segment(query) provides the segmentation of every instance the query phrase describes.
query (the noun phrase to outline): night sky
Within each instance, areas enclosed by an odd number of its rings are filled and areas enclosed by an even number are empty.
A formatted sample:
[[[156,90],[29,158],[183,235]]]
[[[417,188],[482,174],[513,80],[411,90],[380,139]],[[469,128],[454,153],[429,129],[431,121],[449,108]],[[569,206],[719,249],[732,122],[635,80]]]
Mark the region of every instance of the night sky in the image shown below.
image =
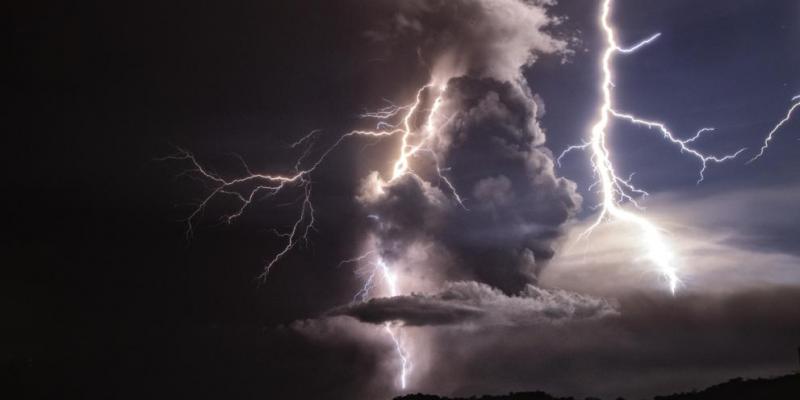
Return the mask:
[[[663,141],[657,132],[614,120],[608,132],[617,172],[650,193],[638,211],[662,226],[677,255],[684,282],[673,297],[642,256],[635,229],[610,220],[584,239],[578,237],[596,218],[598,198],[588,153],[570,153],[559,168],[554,159],[562,150],[587,138],[599,105],[599,58],[605,42],[597,22],[600,1],[434,0],[78,3],[11,5],[8,127],[3,135],[5,238],[2,242],[3,390],[21,391],[25,398],[186,398],[387,399],[410,391],[465,396],[539,389],[558,395],[640,398],[703,387],[737,376],[760,377],[786,374],[798,369],[800,282],[800,114],[781,127],[762,159],[746,164],[800,92],[800,4],[795,0],[614,1],[612,18],[624,47],[660,31],[661,36],[647,47],[615,59],[615,99],[620,109],[667,123],[682,139],[707,126],[717,130],[694,143],[702,151],[724,155],[746,147],[740,158],[709,167],[698,185],[699,162]],[[442,125],[434,149],[466,207],[460,207],[427,158],[418,157],[419,174],[383,183],[384,193],[369,192],[370,179],[388,179],[400,140],[345,139],[310,176],[317,228],[260,280],[265,265],[286,243],[272,231],[292,228],[304,193],[298,186],[252,204],[230,225],[219,220],[237,208],[232,198],[215,198],[196,220],[188,238],[186,219],[211,189],[185,160],[162,160],[184,148],[213,172],[230,179],[246,173],[241,160],[254,172],[289,173],[304,150],[288,146],[317,128],[308,158],[316,159],[345,132],[376,126],[360,116],[389,104],[410,104],[418,89],[436,77],[445,77],[444,110],[452,118]],[[339,263],[369,250],[396,269],[402,291],[393,297],[378,284],[365,302],[353,301],[371,270],[369,263]],[[403,334],[414,362],[405,391],[398,387],[398,355],[382,328],[387,321]]]

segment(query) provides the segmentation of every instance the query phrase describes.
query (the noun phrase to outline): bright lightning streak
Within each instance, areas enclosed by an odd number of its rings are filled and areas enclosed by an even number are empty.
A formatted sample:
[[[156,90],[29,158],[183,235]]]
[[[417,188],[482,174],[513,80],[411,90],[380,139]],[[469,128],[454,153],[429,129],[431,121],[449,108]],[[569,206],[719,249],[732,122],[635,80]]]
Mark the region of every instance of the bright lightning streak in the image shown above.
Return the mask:
[[[608,218],[614,218],[634,225],[641,231],[647,257],[667,284],[673,295],[681,282],[673,253],[659,227],[643,216],[627,211],[621,207],[622,203],[629,202],[639,207],[634,196],[648,194],[637,188],[628,180],[621,178],[616,174],[607,143],[609,121],[613,118],[629,121],[634,124],[656,130],[670,143],[678,147],[682,153],[686,153],[697,159],[701,164],[698,183],[703,180],[707,164],[724,162],[738,156],[744,149],[722,157],[707,155],[691,147],[691,143],[712,128],[704,128],[688,139],[679,139],[663,123],[643,119],[615,109],[612,92],[613,84],[612,62],[615,54],[630,54],[655,41],[661,34],[656,34],[630,47],[621,47],[617,42],[616,32],[609,20],[611,9],[611,0],[603,0],[599,22],[605,36],[606,46],[603,52],[601,64],[602,80],[601,85],[602,103],[599,107],[599,117],[592,127],[589,141],[582,144],[568,147],[557,159],[558,165],[566,154],[576,150],[590,150],[593,168],[597,176],[601,195],[600,213],[597,219],[580,237],[588,235],[602,222]]]
[[[367,301],[372,290],[375,286],[376,275],[380,275],[383,279],[384,284],[389,296],[393,297],[399,294],[397,278],[383,259],[379,258],[377,262],[372,264],[373,268],[371,272],[366,278],[363,287],[353,296],[353,302],[361,301],[362,302]],[[386,322],[383,326],[384,330],[390,338],[392,342],[401,365],[398,380],[401,389],[406,389],[407,385],[407,376],[412,366],[409,354],[400,338],[399,327],[393,327],[390,322]],[[344,262],[366,259],[375,252],[370,251],[358,257]]]
[[[386,323],[384,326],[385,331],[386,331],[392,340],[395,346],[396,352],[401,361],[400,385],[402,389],[406,389],[407,383],[407,374],[410,368],[410,362],[402,344],[399,340],[397,335],[389,323]]]
[[[398,336],[399,336],[388,321],[384,326],[385,330],[391,338],[395,346],[396,352],[401,361],[401,367],[399,380],[401,388],[405,390],[407,383],[407,374],[411,367],[409,356]],[[397,278],[382,259],[377,262],[389,290],[389,294],[393,297],[399,294],[397,287]]]
[[[790,108],[784,118],[779,121],[768,134],[763,143],[758,154],[756,155],[747,162],[748,164],[753,162],[762,156],[763,156],[773,138],[774,134],[791,118],[792,114],[800,105],[800,95],[792,97],[792,102],[794,103]]]

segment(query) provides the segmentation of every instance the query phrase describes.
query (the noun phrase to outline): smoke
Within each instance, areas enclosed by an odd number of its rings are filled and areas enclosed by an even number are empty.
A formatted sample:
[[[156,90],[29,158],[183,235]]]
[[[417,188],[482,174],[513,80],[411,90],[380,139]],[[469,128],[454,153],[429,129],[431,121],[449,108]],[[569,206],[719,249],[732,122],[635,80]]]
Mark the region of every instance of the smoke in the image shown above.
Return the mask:
[[[567,322],[600,319],[619,314],[607,300],[554,289],[546,290],[536,287],[537,276],[553,256],[555,246],[563,235],[562,225],[579,211],[582,200],[573,182],[555,175],[553,154],[545,147],[546,133],[539,123],[544,104],[534,93],[521,72],[543,55],[568,57],[568,41],[547,32],[560,21],[546,12],[552,1],[492,0],[425,0],[394,1],[382,0],[368,3],[373,24],[365,33],[375,60],[397,60],[400,66],[412,59],[416,68],[426,70],[425,85],[417,94],[417,102],[403,122],[404,140],[419,146],[398,174],[397,161],[390,157],[387,167],[394,164],[394,175],[376,170],[362,179],[356,198],[369,225],[365,247],[372,256],[360,258],[359,271],[367,282],[358,295],[372,300],[336,308],[297,331],[324,330],[326,323],[363,322],[358,329],[388,331],[397,354],[380,370],[406,373],[406,356],[411,362],[411,381],[438,363],[432,328],[474,330],[490,327],[514,327],[563,324]],[[399,323],[404,329],[388,330]]]
[[[446,82],[441,114],[445,116],[430,149],[436,154],[436,163],[421,157],[414,160],[416,174],[411,174],[381,185],[376,191],[378,175],[374,174],[364,180],[358,199],[368,214],[375,217],[373,230],[381,257],[406,267],[409,273],[430,278],[430,268],[440,268],[441,280],[475,280],[499,288],[509,294],[517,293],[531,283],[535,283],[537,274],[554,254],[554,244],[562,234],[561,226],[579,210],[582,200],[573,182],[555,175],[552,153],[544,146],[547,137],[538,122],[538,102],[519,72],[515,76],[506,75],[504,80],[485,74],[456,76]],[[449,265],[412,265],[407,256],[413,247],[428,246],[428,253]],[[463,207],[452,199],[437,173],[445,175],[463,198]],[[475,52],[491,47],[479,41]],[[484,59],[476,71],[488,71]],[[517,71],[529,61],[520,60]],[[537,49],[534,42],[526,48]]]

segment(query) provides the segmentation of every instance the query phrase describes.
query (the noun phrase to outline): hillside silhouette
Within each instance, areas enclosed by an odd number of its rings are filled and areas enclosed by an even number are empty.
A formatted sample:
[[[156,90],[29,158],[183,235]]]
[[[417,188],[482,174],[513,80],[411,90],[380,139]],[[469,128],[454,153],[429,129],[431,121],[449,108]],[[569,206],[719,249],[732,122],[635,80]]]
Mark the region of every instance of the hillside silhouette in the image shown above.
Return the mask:
[[[793,400],[800,399],[800,373],[773,378],[748,379],[736,378],[720,384],[709,387],[703,390],[667,395],[655,396],[652,400],[761,400],[765,399],[776,400]],[[579,400],[573,397],[556,397],[541,391],[533,392],[510,393],[506,395],[461,397],[457,398],[440,397],[435,395],[415,394],[407,395],[395,398],[395,400]],[[601,400],[593,397],[588,397],[584,400]],[[615,400],[624,400],[621,397]]]

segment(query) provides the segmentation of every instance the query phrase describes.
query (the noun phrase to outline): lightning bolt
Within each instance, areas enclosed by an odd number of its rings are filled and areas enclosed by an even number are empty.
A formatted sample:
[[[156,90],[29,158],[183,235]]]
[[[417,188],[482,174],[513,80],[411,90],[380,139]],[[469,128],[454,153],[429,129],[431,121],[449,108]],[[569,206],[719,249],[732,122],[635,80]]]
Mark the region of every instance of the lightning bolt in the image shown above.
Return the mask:
[[[383,327],[392,340],[395,346],[396,352],[401,361],[401,370],[399,378],[399,381],[401,389],[405,390],[407,386],[407,374],[411,367],[411,363],[402,343],[398,338],[398,335],[388,322]]]
[[[378,257],[377,261],[370,264],[372,268],[366,277],[363,285],[356,293],[353,298],[353,302],[364,302],[371,298],[371,292],[376,286],[375,282],[378,276],[382,278],[383,286],[386,290],[389,297],[394,297],[401,293],[398,287],[398,279],[396,275],[382,258]],[[400,368],[397,381],[401,389],[405,390],[407,386],[407,377],[412,367],[410,355],[406,348],[401,337],[400,327],[393,326],[391,322],[387,322],[383,324],[383,329],[391,340],[400,363]],[[355,262],[362,261],[375,254],[377,251],[371,250],[362,255],[343,262]]]
[[[800,95],[795,95],[791,100],[793,104],[789,109],[783,119],[778,122],[768,134],[764,140],[759,152],[752,158],[747,162],[748,164],[753,162],[759,158],[763,156],[773,138],[774,134],[791,118],[792,114],[800,105]]]
[[[597,178],[601,199],[599,216],[595,221],[580,237],[586,237],[600,224],[607,219],[614,218],[631,224],[640,230],[647,258],[654,265],[657,272],[667,283],[670,292],[674,294],[681,281],[673,252],[664,236],[662,229],[642,215],[625,210],[622,206],[627,201],[638,207],[636,196],[646,196],[647,192],[634,186],[629,179],[622,178],[617,175],[607,143],[609,122],[613,119],[621,120],[656,131],[668,142],[700,162],[698,183],[704,179],[704,173],[709,163],[720,163],[734,158],[746,149],[720,157],[706,154],[692,147],[692,143],[705,133],[713,131],[713,128],[704,128],[688,139],[680,139],[662,122],[647,120],[619,110],[615,108],[613,93],[614,88],[612,66],[615,55],[633,53],[658,39],[660,32],[630,47],[623,47],[618,44],[615,28],[610,22],[612,0],[604,0],[600,11],[599,22],[605,37],[605,48],[602,54],[601,65],[602,80],[600,87],[602,94],[602,101],[598,108],[599,117],[592,126],[589,140],[579,145],[568,147],[557,159],[558,165],[567,153],[578,150],[588,150],[591,154],[591,162]]]
[[[399,337],[399,334],[389,321],[384,324],[384,329],[390,337],[395,347],[395,350],[401,363],[399,382],[401,388],[406,390],[407,382],[407,375],[411,367],[411,362],[408,353]],[[397,287],[397,279],[385,262],[381,259],[377,264],[388,288],[390,296],[394,297],[399,294]]]

